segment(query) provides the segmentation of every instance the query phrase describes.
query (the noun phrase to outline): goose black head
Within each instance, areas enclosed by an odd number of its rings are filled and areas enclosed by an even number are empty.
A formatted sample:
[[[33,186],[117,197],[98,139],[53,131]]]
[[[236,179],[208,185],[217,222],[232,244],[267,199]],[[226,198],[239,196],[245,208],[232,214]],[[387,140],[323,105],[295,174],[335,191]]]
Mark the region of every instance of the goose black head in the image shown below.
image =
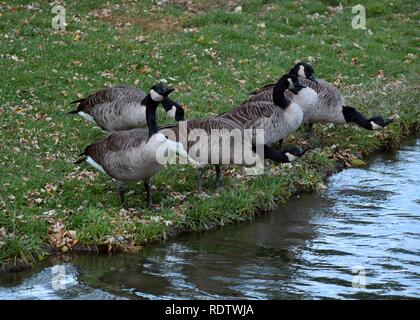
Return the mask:
[[[377,116],[367,119],[358,111],[353,107],[347,106],[343,106],[342,112],[345,120],[348,123],[355,123],[364,128],[368,130],[379,130],[384,128],[391,123],[395,121],[395,117],[385,119],[381,116]]]
[[[152,100],[156,102],[160,102],[164,99],[169,96],[169,94],[175,90],[175,89],[168,87],[164,84],[162,83],[158,83],[151,88],[149,93]]]
[[[312,66],[304,62],[299,62],[291,69],[289,73],[304,78],[306,78],[315,82],[317,82],[316,78],[314,74],[314,70]]]
[[[370,126],[369,130],[379,130],[384,128],[391,123],[395,121],[396,120],[392,118],[384,119],[383,117],[377,116],[369,119],[368,118],[369,123],[368,126]]]
[[[292,74],[288,74],[286,78],[286,79],[288,83],[288,89],[295,94],[298,94],[300,90],[306,87],[306,86],[300,83],[297,76]]]
[[[184,113],[185,115],[185,111],[184,109],[181,105],[177,105],[176,108],[175,117],[175,121],[183,121],[185,120]]]
[[[176,102],[172,100],[169,98],[164,98],[161,103],[163,106],[167,115],[172,118],[176,121],[184,121],[184,114],[185,112],[183,107]]]
[[[285,90],[289,89],[296,95],[302,88],[306,87],[300,84],[296,75],[290,74],[286,74],[280,78],[276,84],[273,89],[273,100],[274,104],[284,109],[291,103],[284,95]]]
[[[309,149],[310,148],[304,149],[303,149],[299,147],[293,147],[283,151],[284,155],[287,159],[287,162],[292,162],[298,159],[306,153]]]

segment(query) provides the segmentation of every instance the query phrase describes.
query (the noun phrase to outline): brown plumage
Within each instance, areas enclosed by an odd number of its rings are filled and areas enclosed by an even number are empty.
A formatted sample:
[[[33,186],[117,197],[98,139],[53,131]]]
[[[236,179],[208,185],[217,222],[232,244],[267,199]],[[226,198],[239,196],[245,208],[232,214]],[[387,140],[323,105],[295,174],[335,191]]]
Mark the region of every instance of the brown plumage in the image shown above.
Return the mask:
[[[313,68],[307,64],[303,62],[296,64],[288,73],[299,77],[299,81],[315,92],[317,96],[317,100],[315,100],[312,93],[307,90],[306,94],[302,94],[301,97],[297,96],[297,103],[301,105],[304,113],[304,121],[309,124],[307,128],[308,137],[310,137],[313,123],[328,123],[343,124],[352,122],[368,130],[377,130],[385,127],[394,121],[393,117],[386,119],[380,116],[376,116],[368,119],[361,113],[354,108],[345,105],[345,100],[337,88],[326,81],[315,78]],[[275,84],[269,84],[253,92],[248,101],[272,101],[271,94]],[[285,96],[291,94],[286,91]]]
[[[315,109],[311,115],[304,118],[308,123],[326,122],[341,124],[346,122],[342,113],[342,109],[345,103],[345,100],[337,88],[325,81],[320,79],[316,82],[305,78],[299,77],[299,82],[312,89],[318,94],[318,103]],[[273,101],[272,96],[272,91],[275,85],[273,82],[272,84],[268,84],[261,88],[251,93],[251,97],[245,102],[264,101]],[[288,89],[285,94],[285,96],[290,99],[293,95]]]
[[[124,204],[124,192],[125,194],[124,182],[144,180],[146,190],[148,207],[152,207],[151,196],[150,178],[159,171],[165,163],[156,158],[160,151],[172,150],[176,150],[176,145],[158,131],[156,120],[156,109],[159,103],[174,90],[159,84],[152,87],[148,95],[144,98],[144,102],[147,109],[146,114],[148,130],[140,128],[127,131],[114,132],[101,140],[87,147],[83,154],[84,157],[75,163],[85,161],[101,171],[107,174],[118,182],[118,189],[122,203]]]
[[[138,181],[152,176],[162,168],[153,158],[153,153],[149,158],[142,152],[145,148],[145,145],[148,141],[148,130],[140,128],[127,131],[122,131],[113,133],[101,140],[87,147],[84,153],[86,156],[92,158],[96,163],[100,165],[107,174],[113,178],[120,181]]]
[[[146,117],[146,108],[143,103],[143,99],[147,96],[145,93],[132,86],[114,86],[96,92],[85,98],[74,101],[71,103],[79,103],[76,110],[69,112],[71,114],[78,114],[89,121],[93,122],[105,131],[113,132],[145,127],[147,126]],[[162,102],[167,114],[168,115],[178,121],[183,120],[184,112],[183,108],[177,103],[166,97]]]
[[[106,103],[110,103],[122,97],[131,96],[129,97],[137,98],[141,101],[147,95],[143,92],[134,87],[130,86],[120,85],[122,86],[115,86],[100,90],[86,97],[72,102],[73,103],[79,103],[76,110],[71,113],[76,113],[81,111],[92,115],[92,111],[96,106],[101,105]]]
[[[216,166],[216,188],[221,188],[221,174],[220,165],[225,164],[237,164],[249,166],[255,165],[259,160],[252,147],[252,143],[246,136],[244,137],[242,128],[229,119],[209,118],[211,119],[198,119],[181,122],[177,125],[169,126],[161,128],[160,132],[164,134],[168,139],[182,143],[183,147],[188,153],[190,157],[199,163],[197,170],[197,188],[200,193],[202,190],[202,177],[205,165],[212,164]],[[235,148],[235,143],[240,144],[240,149]],[[251,157],[244,158],[245,153]]]
[[[244,129],[264,129],[264,140],[265,144],[272,144],[284,138],[292,132],[296,130],[301,124],[303,119],[303,113],[301,107],[296,103],[290,100],[285,95],[285,91],[290,87],[293,91],[295,87],[302,89],[296,77],[286,74],[276,83],[274,87],[265,89],[271,97],[268,101],[261,100],[249,101],[232,110],[217,116],[219,118],[229,119]]]

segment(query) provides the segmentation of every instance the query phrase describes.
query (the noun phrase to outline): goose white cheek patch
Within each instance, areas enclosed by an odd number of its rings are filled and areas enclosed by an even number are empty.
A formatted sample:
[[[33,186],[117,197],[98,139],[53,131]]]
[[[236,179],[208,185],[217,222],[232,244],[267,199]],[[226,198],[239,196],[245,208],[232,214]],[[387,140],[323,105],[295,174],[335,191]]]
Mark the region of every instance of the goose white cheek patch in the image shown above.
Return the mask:
[[[163,96],[157,93],[155,90],[151,89],[150,91],[150,95],[152,99],[153,100],[157,102],[159,102],[163,100]]]
[[[298,76],[305,78],[306,78],[306,76],[304,70],[304,66],[301,65],[299,68],[298,72]]]
[[[294,87],[294,85],[291,79],[289,78],[287,79],[289,83],[289,89],[293,89]]]
[[[383,129],[383,127],[377,124],[373,121],[370,122],[373,130],[378,130]]]
[[[288,152],[287,151],[286,155],[290,163],[291,162],[292,162],[298,159],[298,157]]]
[[[173,105],[171,109],[167,111],[167,116],[171,117],[173,119],[175,118],[176,112],[176,107],[174,106]]]

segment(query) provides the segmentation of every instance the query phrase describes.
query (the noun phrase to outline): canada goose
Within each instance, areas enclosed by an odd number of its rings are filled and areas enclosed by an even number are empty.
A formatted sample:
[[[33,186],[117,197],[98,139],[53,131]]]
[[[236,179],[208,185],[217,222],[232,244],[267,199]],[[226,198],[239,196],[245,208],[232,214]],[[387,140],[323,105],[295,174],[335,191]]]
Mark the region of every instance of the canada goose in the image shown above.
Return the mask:
[[[125,191],[124,182],[131,181],[139,181],[143,179],[147,197],[147,204],[148,208],[152,208],[151,190],[151,177],[157,173],[163,167],[164,163],[160,163],[157,158],[157,152],[163,149],[173,151],[185,156],[187,154],[179,148],[179,144],[167,139],[163,134],[159,133],[156,120],[156,111],[158,104],[168,96],[174,89],[165,86],[161,84],[157,84],[151,88],[149,92],[144,98],[141,103],[146,106],[146,117],[148,130],[141,128],[125,131],[111,133],[103,139],[87,147],[84,152],[80,155],[82,158],[75,162],[75,165],[85,161],[102,172],[107,174],[116,180],[118,185],[118,190],[122,204],[125,204],[124,197]]]
[[[96,92],[85,98],[74,101],[71,103],[79,103],[76,110],[70,111],[69,114],[78,114],[89,121],[95,123],[102,129],[111,132],[143,127],[147,126],[146,119],[146,107],[141,103],[147,94],[131,86],[114,86]],[[166,98],[161,102],[168,116],[178,121],[184,120],[184,109],[178,103],[168,98]]]
[[[315,78],[313,69],[309,64],[301,62],[297,64],[290,70],[290,74],[299,75],[299,81],[306,86],[313,89],[318,95],[318,103],[316,108],[309,113],[304,108],[304,121],[308,123],[307,131],[310,136],[313,123],[328,123],[343,124],[352,122],[368,130],[375,130],[382,129],[395,120],[391,118],[387,119],[377,116],[368,119],[353,107],[346,106],[344,98],[336,87],[326,81]],[[270,94],[276,84],[268,84],[262,88],[253,92],[249,101],[270,101],[272,99]]]
[[[204,166],[208,164],[216,164],[216,187],[220,188],[221,184],[220,164],[226,164],[252,165],[255,163],[245,163],[245,152],[249,152],[254,160],[260,155],[255,153],[257,142],[253,133],[250,137],[244,134],[245,129],[264,129],[264,144],[270,144],[277,141],[298,128],[302,121],[303,115],[302,111],[298,105],[284,97],[284,91],[288,88],[297,93],[303,88],[299,83],[295,75],[286,75],[277,82],[274,92],[275,105],[269,102],[259,102],[241,106],[229,112],[220,115],[214,118],[206,119],[191,120],[174,125],[162,128],[161,132],[170,139],[182,143],[189,156],[202,165],[197,169],[198,191],[201,192],[201,184]],[[292,162],[306,152],[299,148],[295,148],[279,151],[264,145],[264,157],[277,162]],[[231,142],[241,141],[243,148],[239,152]]]
[[[300,106],[296,103],[294,99],[290,100],[286,97],[285,92],[288,89],[295,95],[305,88],[298,80],[298,76],[287,74],[281,77],[271,90],[271,101],[249,101],[230,111],[221,114],[216,118],[223,118],[231,120],[243,128],[264,129],[264,143],[267,145],[277,142],[286,137],[291,133],[298,129],[303,120],[303,112]]]
[[[208,119],[200,119],[190,120],[174,125],[162,127],[160,131],[169,139],[183,144],[183,149],[187,151],[188,155],[197,163],[197,191],[202,193],[202,178],[205,166],[210,165],[215,165],[216,169],[216,187],[218,190],[221,186],[221,165],[228,164],[234,164],[248,166],[252,166],[256,165],[260,155],[256,153],[256,149],[251,138],[244,133],[243,128],[229,119],[221,118],[210,118]],[[264,146],[264,157],[276,162],[286,163],[295,161],[307,151],[296,147],[281,151],[276,150],[268,146]],[[246,155],[251,155],[248,159]]]

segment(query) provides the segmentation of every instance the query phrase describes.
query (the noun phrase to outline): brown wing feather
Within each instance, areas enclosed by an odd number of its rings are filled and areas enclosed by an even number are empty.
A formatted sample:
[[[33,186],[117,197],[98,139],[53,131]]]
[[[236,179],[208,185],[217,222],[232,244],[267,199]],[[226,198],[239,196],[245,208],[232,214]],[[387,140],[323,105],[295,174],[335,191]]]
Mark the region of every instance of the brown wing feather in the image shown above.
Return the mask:
[[[96,162],[101,164],[103,160],[108,152],[115,152],[127,150],[138,147],[143,143],[147,142],[148,138],[148,131],[145,129],[132,129],[134,130],[116,132],[109,135],[103,139],[87,147],[84,153],[88,156],[92,157]]]
[[[97,105],[105,103],[114,101],[119,98],[123,96],[130,96],[143,97],[146,95],[142,91],[130,86],[116,86],[114,87],[110,87],[96,92],[83,99],[81,99],[77,109],[78,112],[82,111],[86,113],[91,114],[91,110]]]
[[[269,102],[265,101],[254,101],[250,102],[247,102],[236,108],[217,117],[220,118],[228,119],[234,123],[239,126],[243,126],[244,124],[248,124],[254,120],[266,117],[271,117],[276,106]]]
[[[249,94],[251,95],[255,95],[259,93],[265,91],[263,92],[268,91],[272,91],[275,85],[275,83],[270,83],[265,85],[261,88],[254,91]]]

